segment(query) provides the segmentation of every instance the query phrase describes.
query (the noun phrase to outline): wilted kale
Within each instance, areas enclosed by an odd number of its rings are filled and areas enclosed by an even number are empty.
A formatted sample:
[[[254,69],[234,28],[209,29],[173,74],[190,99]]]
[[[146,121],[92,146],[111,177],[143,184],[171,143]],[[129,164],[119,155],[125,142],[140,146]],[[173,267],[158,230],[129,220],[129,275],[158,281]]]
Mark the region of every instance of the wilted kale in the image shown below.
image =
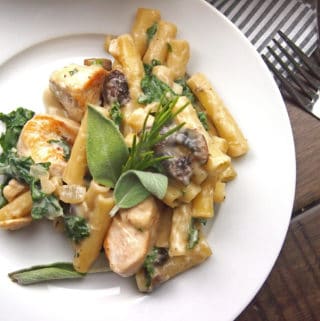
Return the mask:
[[[145,64],[144,67],[145,71],[145,75],[141,82],[141,88],[144,94],[137,99],[140,104],[148,104],[152,102],[159,102],[165,95],[165,94],[169,93],[174,96],[176,95],[169,86],[154,75],[153,76],[152,71],[153,67],[160,64],[160,62],[156,60],[152,60],[151,64]]]
[[[193,105],[194,104],[196,100],[194,95],[188,85],[187,86],[186,78],[180,78],[176,80],[175,81],[175,82],[181,85],[183,89],[182,94],[182,96],[186,96],[190,101]]]
[[[7,153],[11,148],[16,147],[17,142],[21,131],[26,122],[33,117],[34,113],[33,111],[20,107],[13,111],[8,114],[0,113],[0,119],[6,126],[6,131],[0,137],[0,144],[3,150],[3,153],[0,158],[4,158],[5,153]]]
[[[83,217],[75,216],[65,216],[64,219],[65,226],[66,232],[68,237],[77,242],[86,237],[90,235],[89,227],[86,221]]]
[[[199,241],[199,230],[196,225],[196,219],[192,218],[191,221],[189,229],[188,240],[187,248],[189,249],[193,249]]]
[[[148,45],[156,33],[158,28],[158,24],[155,22],[152,26],[148,28],[146,32],[147,34],[147,39]]]
[[[168,259],[169,257],[168,252],[166,248],[154,247],[153,247],[146,257],[143,266],[145,272],[146,280],[146,287],[150,287],[152,280],[152,278],[155,272],[155,267],[163,265]]]
[[[119,102],[114,102],[111,107],[110,112],[110,116],[113,121],[117,126],[118,127],[120,127],[122,120],[123,117],[120,109],[121,107]]]

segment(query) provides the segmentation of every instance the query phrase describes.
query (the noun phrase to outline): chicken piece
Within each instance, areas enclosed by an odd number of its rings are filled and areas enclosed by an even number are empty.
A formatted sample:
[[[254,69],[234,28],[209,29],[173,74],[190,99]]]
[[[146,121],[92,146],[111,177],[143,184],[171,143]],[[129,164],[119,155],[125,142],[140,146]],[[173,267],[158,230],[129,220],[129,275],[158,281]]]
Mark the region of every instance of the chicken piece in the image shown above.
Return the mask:
[[[151,197],[146,200],[135,207],[128,210],[122,210],[113,220],[104,243],[104,247],[106,255],[109,261],[111,270],[120,275],[125,277],[130,276],[136,273],[142,265],[147,254],[154,244],[158,226],[159,216],[159,211],[155,199]],[[144,226],[144,228],[138,228],[135,226]]]
[[[104,80],[108,72],[100,65],[80,66],[82,65],[71,64],[61,69],[54,71],[50,77],[49,88],[66,110],[70,118],[76,121],[80,122],[89,103],[96,104],[100,104],[101,93]]]
[[[71,145],[73,144],[79,129],[78,123],[62,117],[49,115],[36,115],[26,123],[21,132],[17,145],[18,154],[21,156],[31,157],[36,163],[43,162],[51,162],[50,173],[54,176],[62,176],[65,167],[67,162],[64,147],[63,149],[62,144]]]

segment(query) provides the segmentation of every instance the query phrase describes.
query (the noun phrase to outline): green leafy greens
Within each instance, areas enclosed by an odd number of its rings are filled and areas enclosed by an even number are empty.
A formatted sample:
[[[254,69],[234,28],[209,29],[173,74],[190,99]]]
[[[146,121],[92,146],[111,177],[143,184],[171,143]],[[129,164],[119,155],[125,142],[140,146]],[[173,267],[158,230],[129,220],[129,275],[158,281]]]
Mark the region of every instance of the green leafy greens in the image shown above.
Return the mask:
[[[208,120],[205,112],[201,111],[197,112],[197,115],[202,124],[206,131],[207,129],[207,132],[209,128],[208,125]]]
[[[76,242],[78,242],[82,239],[86,237],[90,234],[89,228],[84,218],[79,216],[66,216],[64,221],[65,225],[66,232],[68,237]]]
[[[152,60],[151,64],[145,64],[144,67],[145,71],[145,75],[141,82],[141,87],[143,95],[138,98],[138,102],[141,104],[148,104],[152,102],[160,102],[168,94],[175,97],[175,94],[171,88],[167,84],[163,82],[154,75],[153,76],[152,71],[153,67],[160,64],[160,62],[156,60]]]
[[[118,128],[120,127],[123,117],[122,113],[121,112],[121,107],[119,102],[114,102],[111,106],[110,113],[110,117],[114,122]]]
[[[147,34],[147,40],[148,44],[149,44],[151,40],[152,40],[158,29],[158,25],[156,21],[153,25],[148,28],[146,32]]]
[[[3,152],[0,158],[5,158],[5,155],[11,148],[16,147],[17,142],[21,131],[26,122],[32,118],[35,112],[24,108],[20,107],[13,111],[8,114],[0,113],[0,120],[4,123],[6,127],[6,131],[0,137],[0,144],[2,148]]]
[[[190,224],[188,236],[188,242],[187,247],[188,249],[192,249],[198,244],[199,240],[199,229],[196,225],[198,220],[194,218],[192,218]]]

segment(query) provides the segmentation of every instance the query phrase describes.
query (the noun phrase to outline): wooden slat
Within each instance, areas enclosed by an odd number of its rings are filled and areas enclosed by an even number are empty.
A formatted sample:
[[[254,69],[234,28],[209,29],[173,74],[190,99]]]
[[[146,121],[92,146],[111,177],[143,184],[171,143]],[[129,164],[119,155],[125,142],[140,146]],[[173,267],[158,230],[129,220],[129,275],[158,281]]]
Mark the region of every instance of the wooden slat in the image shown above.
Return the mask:
[[[237,321],[298,321],[316,321],[320,320],[320,204],[310,209],[292,220],[284,246],[274,268],[269,277],[253,301],[239,317]]]
[[[297,107],[287,102],[287,108],[292,125],[295,142],[297,167],[297,178],[296,193],[294,207],[294,214],[298,213],[305,208],[315,204],[320,200],[320,121],[311,116]]]

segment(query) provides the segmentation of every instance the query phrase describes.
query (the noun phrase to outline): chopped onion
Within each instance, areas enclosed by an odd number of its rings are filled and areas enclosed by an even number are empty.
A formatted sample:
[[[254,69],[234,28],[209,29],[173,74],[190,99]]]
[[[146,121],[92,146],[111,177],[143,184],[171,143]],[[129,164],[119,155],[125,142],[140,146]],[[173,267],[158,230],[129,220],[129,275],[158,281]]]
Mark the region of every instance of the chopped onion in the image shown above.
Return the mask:
[[[49,177],[40,177],[41,191],[47,194],[51,194],[56,190],[57,186],[54,181],[49,179]]]
[[[43,177],[49,178],[49,174],[47,170],[44,167],[37,164],[33,164],[35,165],[31,165],[30,170],[30,175],[37,179],[39,179]]]
[[[58,189],[59,193],[59,197],[63,202],[71,204],[75,204],[80,203],[84,201],[86,192],[86,188],[80,185],[77,185],[73,184],[71,185],[64,185],[59,187]]]

